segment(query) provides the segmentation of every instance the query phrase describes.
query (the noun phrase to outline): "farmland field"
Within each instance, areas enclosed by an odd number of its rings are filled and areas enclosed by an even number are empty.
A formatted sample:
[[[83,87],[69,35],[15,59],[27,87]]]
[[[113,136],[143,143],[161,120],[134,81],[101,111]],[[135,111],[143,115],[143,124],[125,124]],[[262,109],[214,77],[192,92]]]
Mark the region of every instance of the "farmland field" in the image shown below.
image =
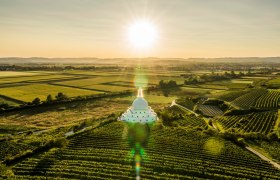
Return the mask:
[[[4,71],[6,72],[1,72],[0,78],[5,77],[20,76],[30,76],[40,74],[39,72],[23,72],[9,71]]]
[[[179,75],[180,71],[174,73],[168,72],[160,71],[158,73],[152,73],[148,71],[137,70],[135,71],[113,72],[103,71],[74,71],[52,72],[47,72],[45,73],[41,71],[21,74],[23,72],[3,72],[4,78],[0,78],[0,95],[22,101],[29,102],[38,97],[43,100],[45,99],[48,94],[55,95],[59,92],[61,92],[71,97],[97,94],[101,93],[120,92],[128,90],[132,90],[137,86],[142,86],[146,87],[152,85],[156,85],[161,80],[175,80],[179,83],[183,83],[183,79]]]
[[[81,89],[66,87],[62,87],[53,85],[43,84],[33,84],[35,85],[18,86],[14,87],[2,88],[0,90],[0,94],[5,95],[9,97],[15,97],[19,100],[20,100],[28,102],[32,101],[35,97],[38,97],[43,100],[50,94],[54,96],[59,92],[63,92],[70,96],[70,97],[77,96],[86,95],[97,94],[101,92],[86,90]]]
[[[145,154],[142,155],[140,168],[141,178],[153,179],[154,178],[203,178],[207,177],[216,178],[259,178],[260,176],[273,179],[279,177],[280,173],[271,167],[268,163],[262,162],[255,156],[245,151],[241,148],[230,142],[216,137],[210,137],[206,135],[201,135],[191,131],[177,130],[167,129],[161,130],[156,126],[150,129],[151,136],[148,139],[147,147],[143,147]],[[34,179],[42,177],[52,178],[56,177],[65,178],[81,178],[85,179],[98,178],[121,178],[130,179],[135,177],[133,166],[133,154],[125,136],[123,136],[127,128],[125,124],[115,122],[93,130],[91,130],[69,139],[69,144],[66,148],[57,149],[29,158],[19,163],[13,167],[16,179],[34,178]],[[165,167],[159,168],[163,163]],[[252,163],[247,164],[248,160]],[[215,162],[219,159],[219,163]]]
[[[270,112],[251,113],[253,114],[244,115],[224,116],[217,119],[218,122],[222,124],[223,128],[223,129],[227,129],[234,128],[239,132],[259,132],[265,134],[266,134],[270,133],[273,129],[277,121],[277,112],[273,111],[268,111]]]
[[[171,179],[191,179],[195,178],[206,179],[277,179],[280,174],[279,170],[246,149],[238,140],[244,138],[245,143],[255,143],[254,147],[258,148],[266,155],[274,161],[278,160],[277,155],[279,143],[273,139],[280,129],[278,113],[279,103],[279,90],[266,88],[265,83],[270,80],[264,75],[228,79],[224,80],[200,82],[196,84],[184,84],[190,73],[179,70],[145,69],[134,69],[106,70],[29,71],[4,73],[0,81],[0,102],[1,106],[0,119],[0,139],[1,151],[0,156],[1,162],[5,167],[5,177],[11,177],[15,179],[132,179],[139,174],[142,179],[164,178]],[[132,125],[117,121],[119,116],[130,107],[135,98],[138,87],[144,87],[144,97],[153,110],[158,114],[159,121],[152,125]],[[212,71],[206,70],[190,71],[197,76],[206,74],[213,75]],[[168,85],[171,80],[177,83],[174,87],[159,87],[161,80]],[[69,99],[59,100],[57,95],[61,92]],[[136,137],[139,129],[146,136]],[[40,98],[40,102],[29,104],[36,98]],[[47,95],[52,95],[52,99],[47,102]],[[223,75],[226,71],[219,71],[219,76]]]
[[[271,88],[279,88],[280,86],[280,78],[278,78],[268,81],[268,86]]]

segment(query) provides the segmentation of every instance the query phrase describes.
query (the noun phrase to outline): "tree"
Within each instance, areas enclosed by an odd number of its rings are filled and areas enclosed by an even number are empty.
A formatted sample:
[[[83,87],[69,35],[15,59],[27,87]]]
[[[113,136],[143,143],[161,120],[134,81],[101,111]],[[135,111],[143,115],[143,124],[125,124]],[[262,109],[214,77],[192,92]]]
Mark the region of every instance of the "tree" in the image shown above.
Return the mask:
[[[0,109],[3,110],[10,108],[10,105],[6,103],[2,103],[1,105],[0,103]]]
[[[159,86],[160,88],[164,88],[165,86],[165,84],[163,80],[160,80],[159,82]]]
[[[40,98],[36,97],[38,98],[35,98],[32,102],[33,105],[39,105],[41,102]]]
[[[7,168],[6,165],[5,165],[1,163],[0,164],[0,177],[4,178],[5,179],[9,179],[14,176],[13,171]]]
[[[273,132],[268,134],[268,138],[273,141],[277,141],[278,140],[278,136],[276,132]]]
[[[49,103],[53,101],[53,98],[51,94],[49,94],[46,99],[46,102]]]
[[[61,92],[59,92],[56,97],[56,100],[59,101],[63,101],[68,99],[67,95],[66,95]]]
[[[168,87],[177,87],[177,82],[173,80],[170,80],[167,84]]]
[[[231,76],[233,77],[237,76],[236,75],[234,71],[231,71]]]

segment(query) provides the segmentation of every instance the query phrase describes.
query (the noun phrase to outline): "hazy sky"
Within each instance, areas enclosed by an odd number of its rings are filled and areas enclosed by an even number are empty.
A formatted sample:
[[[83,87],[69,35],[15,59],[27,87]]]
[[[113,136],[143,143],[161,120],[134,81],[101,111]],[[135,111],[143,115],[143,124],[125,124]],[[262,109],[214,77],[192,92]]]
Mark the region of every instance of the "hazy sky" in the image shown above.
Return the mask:
[[[203,57],[280,56],[280,0],[156,0],[150,1],[144,0],[28,0],[0,0],[0,57],[12,56],[29,57],[35,56],[50,57],[133,57],[142,56],[165,57]],[[145,18],[154,23],[158,30],[159,38],[154,48],[141,52],[134,50],[126,43],[127,29],[135,20]]]

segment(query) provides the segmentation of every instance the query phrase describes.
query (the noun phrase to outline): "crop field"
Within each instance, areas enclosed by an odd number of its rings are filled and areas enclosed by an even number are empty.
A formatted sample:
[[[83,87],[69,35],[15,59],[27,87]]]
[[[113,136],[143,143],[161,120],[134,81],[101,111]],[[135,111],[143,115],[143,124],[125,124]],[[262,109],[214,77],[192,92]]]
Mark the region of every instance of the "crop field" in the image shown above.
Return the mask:
[[[21,153],[27,150],[33,150],[35,147],[28,145],[27,145],[23,143],[15,143],[11,141],[3,141],[1,142],[0,143],[0,161],[4,161],[3,160],[16,155]]]
[[[37,71],[11,72],[0,74],[0,104],[15,106],[20,106],[18,110],[9,109],[0,113],[0,162],[7,165],[7,170],[13,179],[134,179],[139,175],[141,179],[276,179],[280,177],[280,171],[245,148],[238,140],[242,137],[246,143],[255,143],[254,147],[275,162],[279,162],[279,144],[277,140],[272,140],[279,130],[278,114],[280,95],[279,89],[271,89],[267,86],[270,81],[265,75],[259,75],[216,81],[203,82],[185,85],[185,75],[191,72],[197,76],[212,73],[212,71],[195,71],[143,70],[138,68],[118,70],[91,70]],[[131,106],[135,98],[139,86],[144,87],[144,97],[152,108],[158,115],[159,121],[152,125],[134,125],[117,121],[118,117]],[[50,93],[54,98],[59,91],[65,94],[71,99],[55,103],[42,103],[38,106],[34,105],[21,108],[25,102],[31,102],[37,97],[44,101]],[[164,89],[158,86],[160,80],[168,81],[173,79],[179,86]],[[56,146],[57,138],[65,140],[65,144]],[[229,139],[225,134],[229,133],[237,139]],[[110,96],[102,97],[97,96],[105,93]],[[128,90],[127,94],[116,94]],[[174,100],[182,106],[174,105]],[[226,71],[219,71],[222,76]],[[73,99],[78,96],[82,99]],[[258,139],[252,138],[258,135]],[[146,88],[152,86],[157,88]]]
[[[148,128],[151,135],[146,137],[147,144],[142,146],[142,153],[138,159],[140,162],[138,171],[141,178],[145,179],[164,178],[174,179],[181,178],[212,178],[210,179],[224,178],[237,179],[235,178],[257,179],[261,177],[275,179],[280,176],[280,172],[272,167],[267,163],[258,159],[258,157],[246,151],[240,147],[230,142],[217,137],[210,137],[196,132],[170,128],[162,129],[158,126]],[[131,145],[128,140],[127,125],[119,122],[114,122],[96,129],[87,131],[69,139],[69,144],[66,148],[55,149],[27,159],[18,163],[12,168],[16,179],[66,178],[75,179],[101,179],[105,178],[116,179],[133,179],[136,177],[134,163],[135,151],[138,152],[133,143]]]
[[[219,107],[211,105],[198,105],[198,107],[197,107],[199,111],[201,111],[203,115],[210,117],[219,116],[223,115],[223,112]]]
[[[21,76],[31,76],[40,74],[40,72],[30,72],[32,71],[26,72],[8,71],[4,71],[0,73],[0,78],[5,77]]]
[[[144,87],[151,86],[155,86],[161,80],[167,81],[174,80],[179,84],[184,84],[184,78],[179,76],[185,72],[181,71],[168,71],[156,70],[158,71],[137,69],[135,70],[113,71],[102,70],[104,71],[95,71],[67,70],[59,72],[51,71],[42,71],[20,72],[13,71],[0,73],[0,88],[1,86],[0,95],[27,102],[31,101],[37,97],[45,99],[48,94],[54,94],[61,92],[71,97],[87,95],[92,95],[100,93],[120,92],[128,90],[132,90],[140,86]],[[199,93],[214,94],[231,89],[245,89],[255,78],[249,78],[247,79],[240,79],[207,83],[198,85],[185,86],[181,88],[183,90],[182,94],[193,93]],[[36,86],[36,93],[31,89]],[[47,88],[51,93],[46,93],[45,88]],[[4,76],[1,78],[1,73]]]
[[[73,76],[59,75],[61,74],[53,75],[47,75],[49,74],[42,75],[38,74],[40,75],[24,76],[10,77],[0,78],[0,84],[1,86],[14,83],[36,83],[40,81],[48,82],[49,81],[57,81],[69,79],[74,78]]]
[[[258,99],[255,104],[255,107],[260,108],[275,108],[279,107],[280,99],[280,90],[268,90],[268,92],[267,93],[263,95],[259,98]]]
[[[114,76],[110,76],[108,77],[100,77],[92,78],[77,80],[64,81],[62,82],[52,83],[52,84],[79,88],[96,90],[102,92],[117,92],[127,90],[135,89],[135,87],[122,86],[120,83],[112,84],[109,83],[113,80],[112,79],[120,80],[116,82],[122,82],[120,76],[119,78]],[[133,78],[131,78],[131,77],[127,77],[128,80]],[[121,77],[125,79],[127,78],[123,77]]]
[[[173,106],[168,109],[171,113],[177,114],[181,117],[179,119],[172,122],[173,127],[174,126],[185,127],[197,127],[206,128],[207,126],[207,125],[204,119],[200,117],[196,117],[194,114],[190,114],[190,112],[178,106]]]
[[[223,129],[227,130],[233,128],[237,130],[237,132],[247,132],[245,133],[253,132],[257,132],[261,133],[266,134],[270,133],[273,130],[276,123],[278,117],[277,114],[279,114],[275,111],[268,111],[270,112],[265,112],[253,113],[246,115],[239,115],[225,116],[219,117],[216,121],[220,124],[221,124]]]
[[[264,95],[267,91],[266,89],[255,89],[257,90],[253,90],[248,93],[245,94],[239,97],[238,97],[231,102],[233,105],[241,108],[247,109],[254,106],[255,103],[260,96]]]
[[[257,141],[257,143],[260,147],[261,148],[265,150],[272,158],[276,160],[276,162],[280,163],[280,156],[279,158],[280,150],[280,144],[276,142],[271,142],[261,141]]]
[[[179,83],[183,83],[184,79],[179,76],[181,72],[171,72],[159,71],[157,72],[137,70],[133,71],[79,71],[69,71],[56,72],[45,72],[41,71],[29,72],[0,72],[0,95],[22,101],[29,102],[38,97],[42,100],[44,100],[48,94],[55,95],[60,91],[70,97],[99,94],[100,93],[120,92],[128,90],[133,90],[140,86],[145,87],[158,84],[159,80],[175,80]],[[3,77],[1,79],[1,73]]]
[[[64,87],[52,85],[44,84],[33,84],[35,85],[19,86],[14,87],[2,88],[0,90],[0,94],[6,95],[10,97],[17,97],[18,100],[20,100],[28,102],[32,101],[34,98],[38,97],[43,100],[45,100],[48,94],[51,94],[54,98],[58,92],[62,92],[68,95],[69,97],[86,95],[97,94],[101,92],[86,90],[68,87]]]
[[[278,78],[268,81],[268,86],[271,88],[279,88],[280,86],[280,78]]]
[[[217,94],[214,96],[212,97],[228,102],[230,102],[243,95],[249,92],[245,91],[227,91],[222,93]]]
[[[218,89],[243,89],[247,87],[253,82],[248,80],[243,81],[242,79],[238,79],[236,80],[220,81],[216,82],[208,83],[202,86],[205,87],[210,87],[214,89],[215,89],[215,87]]]
[[[181,89],[184,93],[185,91],[185,94],[207,94],[211,93],[212,94],[219,93],[225,90],[223,89],[212,89],[208,87],[206,88],[204,88],[200,86],[190,86],[184,85],[186,86],[181,87]]]

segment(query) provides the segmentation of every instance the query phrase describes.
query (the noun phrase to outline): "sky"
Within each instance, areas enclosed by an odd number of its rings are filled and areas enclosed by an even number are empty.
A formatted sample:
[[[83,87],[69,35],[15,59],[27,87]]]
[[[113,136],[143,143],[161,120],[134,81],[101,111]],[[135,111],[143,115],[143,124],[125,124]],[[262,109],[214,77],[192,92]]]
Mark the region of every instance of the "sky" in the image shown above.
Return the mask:
[[[280,0],[274,0],[158,0],[34,0],[0,0],[0,57],[96,57],[100,58],[141,57],[181,58],[202,57],[255,57],[280,56]],[[127,28],[140,19],[144,19],[153,23],[157,30],[157,39],[153,47],[143,50],[133,48],[127,41]]]

